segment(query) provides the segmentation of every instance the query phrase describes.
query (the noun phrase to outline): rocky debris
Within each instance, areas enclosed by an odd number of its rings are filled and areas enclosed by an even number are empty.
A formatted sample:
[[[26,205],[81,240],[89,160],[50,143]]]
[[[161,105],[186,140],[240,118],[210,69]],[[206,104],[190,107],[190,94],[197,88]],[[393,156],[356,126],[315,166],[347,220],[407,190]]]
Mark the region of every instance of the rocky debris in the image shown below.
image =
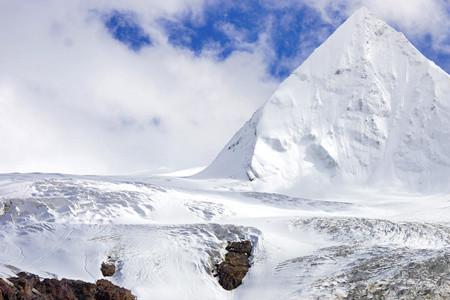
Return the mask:
[[[310,255],[290,259],[278,265],[275,269],[278,278],[282,278],[287,287],[296,283],[296,290],[292,292],[296,299],[320,299],[363,300],[367,299],[380,300],[407,300],[411,299],[430,300],[439,300],[450,299],[450,248],[434,249],[395,248],[387,246],[353,244],[351,245],[338,245],[321,249]],[[335,269],[331,275],[324,275],[322,270]]]
[[[250,241],[246,240],[244,241],[232,242],[228,242],[226,249],[228,251],[225,255],[225,259],[220,263],[216,265],[216,269],[217,273],[216,275],[219,279],[219,283],[224,289],[228,290],[232,290],[236,288],[241,284],[243,279],[247,273],[250,267],[250,258],[252,253],[253,247]]]
[[[366,274],[360,275],[361,271],[353,270],[349,277],[349,281],[353,283],[345,299],[351,300],[374,299],[396,300],[419,299],[430,299],[439,300],[450,299],[450,253],[442,253],[433,257],[407,263],[393,271],[391,275],[384,278],[370,279]],[[379,268],[380,264],[380,259],[371,259],[361,265],[363,272],[369,273],[372,269]]]
[[[37,276],[29,273],[22,272],[17,274],[17,277],[13,277],[6,279],[0,279],[0,300],[76,300],[80,299],[89,300],[135,300],[136,298],[129,290],[119,287],[104,279],[98,280],[95,284],[86,282],[80,280],[58,279],[42,279]]]
[[[115,262],[103,262],[101,265],[101,271],[103,276],[108,277],[112,276],[114,275],[116,271],[116,267],[114,263]]]
[[[450,227],[441,224],[437,224],[416,222],[395,222],[387,220],[349,217],[310,217],[308,218],[300,218],[292,222],[293,227],[301,228],[309,232],[314,231],[320,234],[325,234],[328,239],[346,244],[372,242],[376,241],[382,244],[387,243],[402,246],[414,247],[418,244],[425,248],[450,247]]]

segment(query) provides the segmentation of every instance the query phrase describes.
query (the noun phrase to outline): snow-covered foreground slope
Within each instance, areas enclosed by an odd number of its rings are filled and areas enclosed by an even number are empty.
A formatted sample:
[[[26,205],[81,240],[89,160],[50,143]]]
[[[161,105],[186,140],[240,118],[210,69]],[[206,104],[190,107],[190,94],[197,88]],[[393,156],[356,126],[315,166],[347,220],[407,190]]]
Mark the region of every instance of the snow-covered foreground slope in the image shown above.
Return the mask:
[[[337,195],[324,200],[307,199],[253,191],[243,186],[236,192],[236,184],[224,181],[203,181],[165,177],[150,178],[86,177],[44,174],[14,175],[0,175],[0,276],[9,276],[21,269],[46,277],[62,277],[92,281],[101,278],[100,265],[108,256],[117,261],[118,271],[112,278],[112,282],[130,289],[141,299],[335,299],[346,295],[353,296],[366,291],[372,284],[392,293],[392,300],[403,290],[411,292],[429,290],[450,296],[449,286],[437,283],[450,275],[450,197],[445,195],[421,196],[404,194],[377,196],[370,194]],[[211,274],[214,264],[224,253],[227,241],[249,239],[254,243],[253,264],[242,285],[232,292],[225,291]]]
[[[423,191],[449,191],[448,179],[450,175],[450,76],[420,53],[403,35],[372,15],[367,9],[362,8],[352,16],[296,70],[285,80],[273,95],[234,136],[211,165],[197,176],[205,178],[235,178],[260,181],[265,186],[273,188],[304,185],[321,190],[324,183],[358,185],[397,186],[406,190]]]

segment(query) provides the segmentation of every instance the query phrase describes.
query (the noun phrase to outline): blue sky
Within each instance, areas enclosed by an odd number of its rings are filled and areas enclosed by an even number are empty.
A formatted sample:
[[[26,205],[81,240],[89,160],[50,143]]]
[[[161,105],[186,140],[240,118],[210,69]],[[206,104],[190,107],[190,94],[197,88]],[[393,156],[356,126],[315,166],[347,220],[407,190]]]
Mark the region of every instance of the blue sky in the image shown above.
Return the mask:
[[[281,81],[296,67],[340,25],[347,17],[344,10],[327,8],[327,13],[332,19],[324,19],[320,11],[299,1],[294,4],[284,5],[275,4],[264,0],[248,0],[246,1],[210,1],[205,3],[201,9],[200,16],[189,10],[183,11],[170,17],[164,17],[158,18],[154,25],[164,33],[169,43],[175,47],[187,49],[197,56],[212,55],[219,61],[225,60],[233,53],[239,51],[254,51],[260,47],[264,39],[264,45],[267,49],[265,59],[268,74]],[[133,12],[115,10],[108,13],[105,19],[105,25],[114,38],[128,46],[131,51],[139,51],[142,47],[152,47],[151,37],[141,26]],[[427,32],[409,35],[405,31],[409,38],[420,51],[450,73],[450,52],[441,48],[450,47],[450,36],[443,41],[438,49],[434,47],[434,37]],[[397,30],[402,30],[401,24],[390,22]]]
[[[149,35],[144,30],[136,20],[136,16],[133,12],[113,10],[104,16],[104,23],[109,32],[113,38],[129,47],[130,51],[139,51],[141,48],[151,46],[152,42]]]

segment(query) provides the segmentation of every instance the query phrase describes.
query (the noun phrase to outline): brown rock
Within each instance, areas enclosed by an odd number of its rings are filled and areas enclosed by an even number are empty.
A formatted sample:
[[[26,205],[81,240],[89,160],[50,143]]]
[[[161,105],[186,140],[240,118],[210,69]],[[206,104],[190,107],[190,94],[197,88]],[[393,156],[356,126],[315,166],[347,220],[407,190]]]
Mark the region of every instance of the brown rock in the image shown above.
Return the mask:
[[[73,288],[72,289],[72,284],[79,285],[83,283],[87,286],[93,285],[95,291],[95,285],[90,283],[86,283],[81,281],[70,280],[64,279],[60,280],[54,279],[46,279],[36,284],[35,289],[42,295],[43,299],[65,299],[70,300],[85,299],[94,300],[93,298],[89,298],[90,294],[78,293],[76,294]]]
[[[225,262],[233,266],[238,266],[247,267],[247,269],[250,265],[249,264],[249,257],[245,254],[238,253],[234,252],[227,252],[225,256]]]
[[[96,300],[135,300],[136,298],[137,297],[133,296],[129,290],[123,288],[119,288],[111,283],[110,281],[103,279],[96,281],[97,288],[96,292],[95,297]]]
[[[101,266],[101,271],[103,275],[103,276],[107,277],[112,276],[114,275],[116,271],[116,267],[114,263],[108,262],[103,262]]]
[[[84,298],[81,299],[91,300],[95,299],[94,295],[95,295],[97,289],[96,284],[83,282],[84,281],[74,280],[70,280],[70,285],[75,295],[82,295]]]
[[[250,241],[246,240],[245,241],[237,242],[229,242],[227,248],[226,246],[226,250],[230,252],[243,253],[248,254],[246,255],[250,256],[252,252],[252,245]]]
[[[14,287],[9,285],[4,279],[0,279],[0,300],[4,300],[15,299],[15,289]]]
[[[224,289],[228,290],[232,290],[236,288],[241,285],[243,279],[247,273],[250,267],[250,261],[249,261],[252,251],[252,245],[250,241],[242,241],[240,242],[230,242],[226,248],[226,250],[230,252],[226,253],[224,261],[216,266],[217,275],[219,278],[219,283]]]
[[[41,281],[39,277],[35,275],[21,272],[15,277],[7,278],[11,285],[5,280],[0,280],[0,300],[88,300],[136,300],[129,290],[119,287],[106,280],[98,280],[95,284],[77,280],[61,279],[63,280],[51,279],[45,279]]]
[[[236,288],[242,284],[242,281],[248,271],[248,267],[244,266],[234,266],[223,261],[218,267],[218,271],[219,283],[224,289],[228,290],[232,290]]]

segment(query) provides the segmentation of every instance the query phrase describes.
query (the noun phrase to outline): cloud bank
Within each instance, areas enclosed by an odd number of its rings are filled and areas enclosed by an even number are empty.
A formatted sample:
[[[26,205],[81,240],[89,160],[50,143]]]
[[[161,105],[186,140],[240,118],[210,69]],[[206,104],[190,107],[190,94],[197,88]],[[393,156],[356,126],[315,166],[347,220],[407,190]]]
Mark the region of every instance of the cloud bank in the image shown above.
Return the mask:
[[[35,2],[21,3],[2,2],[0,26],[9,29],[0,31],[0,42],[7,47],[0,47],[0,172],[30,171],[84,173],[127,173],[166,167],[185,167],[207,163],[225,140],[245,121],[254,108],[268,98],[276,83],[265,72],[262,56],[256,51],[249,53],[235,53],[226,60],[220,62],[207,56],[198,58],[188,50],[172,47],[154,31],[150,30],[156,46],[143,48],[137,53],[113,39],[98,15],[111,9],[125,9],[120,4],[106,8],[102,2],[95,6],[85,6],[77,3],[68,7],[66,2],[54,1],[45,5]],[[153,15],[163,15],[185,7],[153,7],[140,16],[144,27],[150,27]],[[137,4],[126,7],[126,11],[139,11]]]

